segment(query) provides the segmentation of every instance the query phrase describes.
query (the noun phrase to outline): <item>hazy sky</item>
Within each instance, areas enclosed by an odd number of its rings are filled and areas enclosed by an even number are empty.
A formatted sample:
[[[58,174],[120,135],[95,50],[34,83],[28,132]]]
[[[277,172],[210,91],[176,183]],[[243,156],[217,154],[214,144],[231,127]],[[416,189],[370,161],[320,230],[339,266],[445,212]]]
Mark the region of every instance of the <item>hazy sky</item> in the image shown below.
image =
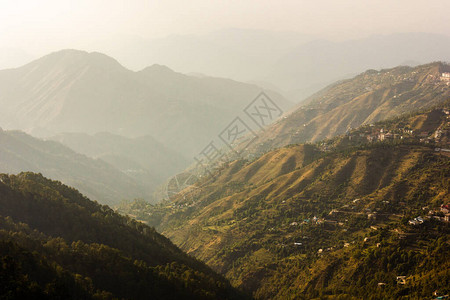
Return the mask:
[[[27,1],[0,0],[0,47],[7,47],[28,49],[32,52],[56,50],[60,48],[79,47],[89,40],[121,34],[141,36],[145,38],[160,37],[172,34],[199,34],[230,27],[282,31],[296,31],[336,39],[343,39],[397,32],[427,32],[450,34],[450,0],[311,0],[305,1],[295,0],[235,0],[231,1],[219,0],[175,0],[153,1],[131,0],[126,1],[112,0],[81,0],[73,1],[55,0]]]

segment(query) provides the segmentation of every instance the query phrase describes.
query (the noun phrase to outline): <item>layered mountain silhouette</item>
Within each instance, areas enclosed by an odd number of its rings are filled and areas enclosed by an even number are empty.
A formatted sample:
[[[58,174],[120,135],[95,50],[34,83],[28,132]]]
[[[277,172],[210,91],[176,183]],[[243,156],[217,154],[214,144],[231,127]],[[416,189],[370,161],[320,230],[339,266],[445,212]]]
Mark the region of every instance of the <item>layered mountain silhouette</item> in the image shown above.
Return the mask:
[[[95,159],[79,153],[57,142],[38,139],[19,131],[0,131],[0,172],[13,174],[24,171],[31,171],[44,174],[46,176],[57,179],[76,187],[85,195],[104,204],[115,204],[125,199],[143,198],[148,200],[152,199],[153,188],[159,183],[158,178],[155,174],[146,176],[147,181],[137,180],[114,166],[101,159]]]
[[[131,71],[121,66],[117,61],[103,54],[71,50],[64,50],[46,56],[20,68],[0,71],[1,106],[0,125],[4,128],[25,130],[39,136],[48,136],[63,132],[79,132],[92,134],[105,131],[132,137],[150,135],[170,147],[189,157],[198,152],[257,96],[262,89],[256,86],[225,79],[192,77],[175,72],[164,66],[155,65],[138,72]],[[287,107],[290,103],[277,94],[268,92],[281,107]]]
[[[450,61],[450,56],[447,50],[450,46],[450,37],[446,35],[423,33],[400,33],[385,35],[375,35],[351,40],[333,41],[321,37],[289,32],[277,32],[232,28],[212,32],[202,35],[171,35],[163,38],[149,39],[134,36],[118,35],[93,41],[86,46],[116,58],[127,67],[138,71],[149,65],[162,64],[180,72],[187,73],[195,72],[247,82],[256,82],[261,86],[274,90],[279,90],[293,102],[301,101],[327,85],[339,80],[351,77],[368,69],[387,68],[398,65],[414,66],[433,61]],[[0,50],[0,64],[9,67],[15,66],[11,61],[24,62],[29,60],[30,55],[21,55],[19,50]],[[1,64],[2,58],[9,60],[7,64]],[[22,57],[18,61],[14,56]]]
[[[228,29],[217,30],[204,34],[175,34],[159,38],[153,38],[147,39],[142,37],[126,35],[116,35],[93,41],[89,46],[118,59],[124,65],[134,70],[138,70],[155,63],[166,65],[175,70],[185,73],[195,72],[242,81],[261,79],[278,59],[291,51],[304,42],[311,41],[314,37],[302,33],[235,28],[226,28]]]
[[[238,80],[256,82],[270,89],[279,89],[294,102],[302,100],[334,81],[351,77],[368,69],[387,68],[398,65],[414,66],[433,61],[450,60],[450,56],[447,50],[450,45],[450,37],[445,35],[422,33],[400,33],[385,35],[377,35],[341,41],[334,41],[320,37],[290,32],[278,32],[232,28],[212,32],[202,35],[173,35],[162,38],[146,40],[142,38],[127,36],[117,36],[94,42],[96,48],[117,58],[127,66],[136,70],[154,63],[160,63],[182,72],[196,72]]]
[[[157,186],[165,182],[170,177],[186,168],[189,164],[190,160],[179,153],[166,147],[150,136],[144,136],[136,138],[129,138],[109,133],[99,133],[91,135],[80,133],[62,133],[50,138],[59,142],[76,151],[89,157],[100,159],[115,167],[138,182],[139,182],[149,190],[154,191]]]

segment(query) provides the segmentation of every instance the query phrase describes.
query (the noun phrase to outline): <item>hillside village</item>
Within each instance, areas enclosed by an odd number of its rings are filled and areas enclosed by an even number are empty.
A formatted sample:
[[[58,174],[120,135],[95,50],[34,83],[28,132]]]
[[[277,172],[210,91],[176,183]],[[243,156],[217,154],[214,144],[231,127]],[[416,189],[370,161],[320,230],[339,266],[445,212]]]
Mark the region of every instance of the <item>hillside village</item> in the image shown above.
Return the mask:
[[[443,74],[442,72],[440,79],[441,81],[446,82],[447,85],[450,85],[450,72],[444,72]]]
[[[436,152],[440,152],[446,155],[450,155],[450,108],[434,109],[423,116],[421,121],[419,117],[415,120],[400,120],[396,123],[390,122],[380,122],[373,124],[361,126],[359,129],[348,129],[344,137],[337,144],[335,139],[327,140],[319,143],[320,150],[324,152],[329,152],[337,146],[353,144],[359,144],[381,142],[393,142],[414,143],[420,143],[434,145]],[[418,129],[413,127],[422,121],[422,126]]]

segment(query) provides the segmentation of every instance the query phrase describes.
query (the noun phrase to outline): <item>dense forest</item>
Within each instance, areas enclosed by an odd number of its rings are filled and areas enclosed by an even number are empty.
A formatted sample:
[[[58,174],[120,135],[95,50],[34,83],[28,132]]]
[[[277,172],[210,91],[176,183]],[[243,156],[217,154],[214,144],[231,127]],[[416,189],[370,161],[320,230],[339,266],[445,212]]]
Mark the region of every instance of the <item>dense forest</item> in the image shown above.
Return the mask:
[[[120,216],[108,207],[97,204],[82,196],[79,192],[56,181],[52,181],[39,174],[29,173],[22,173],[18,175],[0,175],[0,298],[5,299],[191,299],[243,299],[243,295],[234,290],[226,280],[202,263],[188,256],[152,228],[126,217]]]

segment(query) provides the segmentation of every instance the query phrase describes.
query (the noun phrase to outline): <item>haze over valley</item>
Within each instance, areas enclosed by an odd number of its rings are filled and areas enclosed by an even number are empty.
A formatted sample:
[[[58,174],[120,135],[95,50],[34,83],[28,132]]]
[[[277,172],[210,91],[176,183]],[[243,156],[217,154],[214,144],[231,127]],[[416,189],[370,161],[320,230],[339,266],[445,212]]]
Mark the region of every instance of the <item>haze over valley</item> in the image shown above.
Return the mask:
[[[0,298],[10,299],[447,299],[450,294],[450,41],[449,2],[441,0],[419,1],[297,1],[247,0],[238,2],[196,1],[68,1],[46,0],[0,3],[0,273]]]

